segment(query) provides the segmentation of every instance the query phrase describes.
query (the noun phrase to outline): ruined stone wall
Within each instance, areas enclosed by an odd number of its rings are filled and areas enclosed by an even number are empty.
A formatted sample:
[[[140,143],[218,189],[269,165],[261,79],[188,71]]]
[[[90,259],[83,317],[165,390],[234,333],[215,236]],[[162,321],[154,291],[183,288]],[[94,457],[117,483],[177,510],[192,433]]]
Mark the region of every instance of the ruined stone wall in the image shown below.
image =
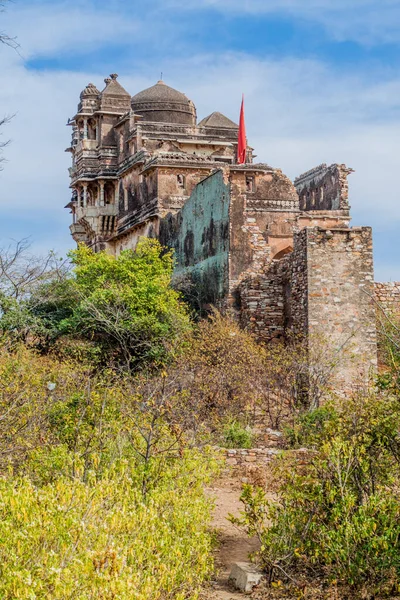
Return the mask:
[[[188,168],[183,165],[175,168],[171,167],[158,169],[158,197],[160,216],[165,216],[170,212],[175,212],[181,209],[192,193],[198,183],[210,174],[210,170]]]
[[[278,260],[273,260],[267,263],[265,268],[259,274],[253,274],[242,280],[239,287],[239,291],[241,302],[241,319],[242,325],[255,334],[260,340],[265,342],[286,337],[291,333],[303,337],[307,333],[308,323],[308,283],[307,240],[306,231],[304,230],[295,236],[293,252]]]
[[[400,282],[377,283],[375,285],[375,299],[377,303],[377,310],[381,309],[389,315],[393,315],[400,316]]]
[[[280,260],[273,260],[262,273],[251,275],[240,283],[241,313],[242,324],[257,335],[260,340],[269,341],[276,338],[293,336],[307,344],[311,360],[319,362],[321,367],[335,372],[332,384],[334,388],[341,391],[347,389],[367,376],[369,371],[376,368],[376,337],[373,273],[371,228],[363,228],[327,230],[317,227],[304,229],[295,235],[293,252]]]
[[[229,217],[229,205],[230,201],[229,188],[224,182],[222,171],[217,171],[197,185],[182,210],[175,214],[170,213],[164,218],[160,220],[159,237],[161,244],[173,248],[175,252],[176,263],[174,278],[177,285],[186,291],[188,297],[196,304],[200,306],[210,303],[216,303],[227,294],[228,288]],[[190,298],[191,293],[197,296]]]
[[[295,188],[288,178],[280,170],[275,170],[265,165],[252,165],[242,170],[234,168],[230,170],[231,201],[230,216],[230,261],[229,272],[231,300],[235,297],[241,281],[255,275],[265,274],[268,270],[272,259],[277,255],[281,256],[292,250],[293,240],[293,232],[296,227],[296,219],[299,213],[298,198]]]
[[[329,341],[332,361],[336,362],[334,387],[339,390],[345,390],[367,377],[371,369],[376,369],[377,358],[375,312],[375,307],[372,296],[374,292],[373,271],[372,238],[371,227],[329,230],[318,228],[307,228],[301,233],[306,242],[307,264],[307,310],[309,346],[317,355],[325,340]]]
[[[294,184],[300,199],[300,208],[307,211],[318,210],[349,210],[348,193],[348,182],[347,177],[353,171],[342,164],[334,164],[328,167],[326,164],[323,164],[295,178]]]
[[[293,253],[288,257],[286,265],[282,265],[286,276],[284,283],[285,317],[285,327],[288,333],[293,334],[297,339],[301,339],[308,334],[308,305],[309,283],[309,269],[313,267],[308,263],[307,242],[307,229],[304,229],[295,235]]]
[[[239,290],[241,303],[240,310],[240,319],[243,327],[255,334],[260,341],[267,342],[273,339],[279,339],[284,337],[285,333],[285,300],[284,295],[285,291],[284,282],[285,275],[281,265],[275,262],[270,267],[266,274],[253,275],[243,280],[240,285]]]

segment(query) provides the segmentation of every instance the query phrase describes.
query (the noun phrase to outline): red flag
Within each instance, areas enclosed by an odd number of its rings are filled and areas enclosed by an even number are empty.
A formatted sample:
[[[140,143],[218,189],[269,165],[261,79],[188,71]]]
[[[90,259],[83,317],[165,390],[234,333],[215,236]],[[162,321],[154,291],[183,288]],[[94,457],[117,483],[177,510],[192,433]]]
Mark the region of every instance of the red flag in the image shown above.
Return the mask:
[[[242,101],[240,114],[240,118],[238,138],[238,142],[237,163],[242,164],[246,163],[246,157],[247,145],[245,124],[244,109],[244,94],[242,97]]]

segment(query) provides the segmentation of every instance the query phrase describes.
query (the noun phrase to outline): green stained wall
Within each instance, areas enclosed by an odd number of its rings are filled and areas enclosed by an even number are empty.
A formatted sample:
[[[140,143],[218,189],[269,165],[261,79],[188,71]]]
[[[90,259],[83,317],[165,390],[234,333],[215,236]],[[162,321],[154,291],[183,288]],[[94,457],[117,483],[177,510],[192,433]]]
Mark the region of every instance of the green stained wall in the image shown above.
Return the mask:
[[[170,214],[160,222],[160,239],[161,243],[174,249],[176,258],[175,279],[182,288],[189,287],[196,291],[197,298],[193,299],[196,304],[214,303],[227,294],[228,288],[229,219],[229,204],[230,200],[229,187],[224,183],[222,172],[218,171],[197,185],[193,191],[191,196],[179,213],[175,215]]]

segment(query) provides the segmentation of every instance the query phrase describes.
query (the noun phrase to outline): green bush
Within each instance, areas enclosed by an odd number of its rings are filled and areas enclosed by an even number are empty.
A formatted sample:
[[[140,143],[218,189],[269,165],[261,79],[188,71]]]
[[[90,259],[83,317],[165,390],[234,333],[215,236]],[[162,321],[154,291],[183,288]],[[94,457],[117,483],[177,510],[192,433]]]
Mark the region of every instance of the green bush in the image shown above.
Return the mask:
[[[241,423],[235,420],[231,420],[226,426],[224,430],[224,445],[229,448],[239,448],[248,449],[252,447],[253,437],[251,431],[247,428],[243,427]]]
[[[271,580],[296,580],[299,573],[308,573],[310,578],[316,575],[326,582],[351,587],[351,596],[374,597],[377,593],[382,597],[400,589],[400,494],[398,486],[400,471],[400,409],[396,398],[372,394],[343,400],[338,406],[328,405],[324,410],[301,420],[298,431],[304,443],[309,441],[314,447],[304,465],[304,455],[300,463],[294,450],[278,461],[279,502],[268,500],[261,489],[245,488],[242,497],[246,510],[238,521],[252,535],[258,535],[262,543],[261,557]]]
[[[285,439],[289,446],[294,447],[300,447],[306,445],[312,448],[319,444],[321,437],[323,438],[325,434],[325,425],[329,423],[331,427],[337,416],[335,408],[332,404],[328,404],[310,411],[301,412],[297,417],[293,426],[284,428]]]

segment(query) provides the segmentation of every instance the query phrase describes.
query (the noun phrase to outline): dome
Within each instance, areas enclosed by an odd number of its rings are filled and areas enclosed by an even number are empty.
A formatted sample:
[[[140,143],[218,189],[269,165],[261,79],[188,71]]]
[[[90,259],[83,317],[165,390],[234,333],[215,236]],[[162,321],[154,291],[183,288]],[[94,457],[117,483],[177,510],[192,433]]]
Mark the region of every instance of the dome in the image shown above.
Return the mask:
[[[81,100],[84,98],[96,96],[97,97],[100,93],[99,91],[93,83],[89,83],[86,87],[81,93],[80,96]]]
[[[168,86],[162,81],[158,81],[155,85],[136,94],[132,99],[132,108],[135,113],[143,116],[143,121],[183,124],[184,125],[196,125],[196,110],[192,101],[184,94]]]

